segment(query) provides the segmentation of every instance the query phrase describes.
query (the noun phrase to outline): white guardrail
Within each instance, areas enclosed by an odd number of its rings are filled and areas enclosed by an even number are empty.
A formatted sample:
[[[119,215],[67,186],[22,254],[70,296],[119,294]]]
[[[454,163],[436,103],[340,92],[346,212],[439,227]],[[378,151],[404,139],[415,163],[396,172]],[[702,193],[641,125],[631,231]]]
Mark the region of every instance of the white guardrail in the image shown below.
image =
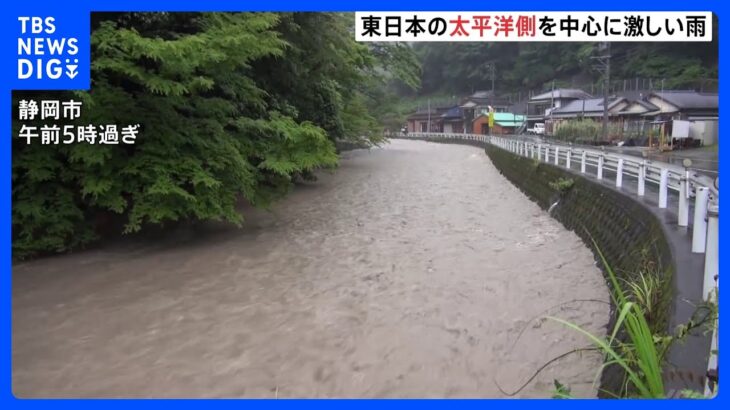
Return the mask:
[[[518,155],[573,170],[587,176],[593,176],[599,180],[604,180],[604,173],[613,172],[616,188],[622,188],[626,178],[636,181],[636,193],[640,198],[645,196],[647,183],[656,186],[658,193],[657,208],[667,208],[669,192],[675,192],[678,198],[677,211],[678,225],[685,227],[689,226],[690,210],[690,202],[694,200],[692,226],[692,253],[705,253],[703,285],[703,297],[705,301],[714,299],[719,285],[719,189],[715,179],[694,172],[688,167],[682,167],[672,164],[580,146],[576,146],[533,140],[526,138],[472,134],[444,133],[410,133],[397,135],[401,138],[427,139],[432,138],[472,141],[493,145]],[[716,329],[712,336],[712,349],[708,363],[708,370],[717,369],[717,334]],[[705,394],[710,396],[709,384],[706,383]]]

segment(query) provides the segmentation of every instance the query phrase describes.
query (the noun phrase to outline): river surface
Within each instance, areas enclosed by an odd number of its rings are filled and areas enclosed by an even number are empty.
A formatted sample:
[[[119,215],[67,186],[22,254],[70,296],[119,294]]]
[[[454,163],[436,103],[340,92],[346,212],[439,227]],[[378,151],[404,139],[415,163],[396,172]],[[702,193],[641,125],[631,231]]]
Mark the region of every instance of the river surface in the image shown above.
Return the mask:
[[[482,150],[474,147],[396,140],[381,148],[344,153],[340,168],[296,189],[269,212],[246,209],[247,223],[241,228],[210,224],[154,241],[136,240],[104,245],[96,249],[16,264],[13,269],[13,392],[20,397],[501,397],[520,388],[545,362],[568,351],[591,345],[583,336],[543,317],[558,316],[603,335],[609,316],[607,304],[588,300],[608,301],[607,288],[588,248],[499,174]],[[570,355],[551,364],[514,397],[550,397],[554,378],[571,387],[576,396],[595,396],[594,378],[602,360],[596,352]]]

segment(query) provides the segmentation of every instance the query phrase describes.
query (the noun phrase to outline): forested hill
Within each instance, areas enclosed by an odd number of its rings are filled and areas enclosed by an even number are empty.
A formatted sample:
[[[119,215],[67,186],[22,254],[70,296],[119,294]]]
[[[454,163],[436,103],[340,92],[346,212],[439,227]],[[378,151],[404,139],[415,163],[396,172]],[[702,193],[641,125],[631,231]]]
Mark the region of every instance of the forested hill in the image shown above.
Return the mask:
[[[601,73],[591,67],[596,63],[591,57],[600,54],[596,43],[418,43],[413,45],[421,63],[423,73],[419,95],[428,95],[441,93],[458,95],[491,88],[490,64],[495,64],[495,90],[499,93],[513,93],[546,88],[555,80],[557,86],[582,86],[598,82]],[[716,40],[711,43],[611,43],[611,77],[617,81],[641,79],[664,80],[665,88],[717,88],[718,47]]]

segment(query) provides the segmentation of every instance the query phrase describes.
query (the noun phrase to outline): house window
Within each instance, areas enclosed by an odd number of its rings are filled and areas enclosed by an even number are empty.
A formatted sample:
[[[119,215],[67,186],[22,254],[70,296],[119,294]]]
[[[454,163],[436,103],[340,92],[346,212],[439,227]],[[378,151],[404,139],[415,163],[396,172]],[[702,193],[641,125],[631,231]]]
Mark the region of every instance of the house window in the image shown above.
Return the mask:
[[[427,132],[428,130],[427,123],[425,122],[421,122],[421,132]]]

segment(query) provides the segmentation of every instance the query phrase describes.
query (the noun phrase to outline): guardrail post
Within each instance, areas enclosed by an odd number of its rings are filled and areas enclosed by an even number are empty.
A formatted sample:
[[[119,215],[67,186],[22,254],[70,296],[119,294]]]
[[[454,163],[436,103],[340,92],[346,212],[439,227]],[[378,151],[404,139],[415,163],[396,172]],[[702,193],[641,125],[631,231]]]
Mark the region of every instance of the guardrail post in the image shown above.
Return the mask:
[[[637,195],[641,197],[645,196],[645,185],[646,173],[647,161],[643,160],[639,165],[637,185]]]
[[[667,208],[667,201],[668,179],[668,169],[664,168],[660,170],[659,200],[658,203],[659,208]]]
[[[555,147],[555,151],[554,153],[555,157],[554,162],[556,166],[559,165],[559,147],[557,146]]]
[[[585,173],[586,171],[586,165],[587,155],[586,151],[583,151],[581,157],[581,173]]]
[[[567,152],[566,161],[566,168],[570,169],[571,167],[572,148],[573,147],[569,147]]]
[[[597,173],[597,178],[598,180],[602,180],[603,178],[603,173],[604,155],[602,154],[600,154],[598,158]]]
[[[542,157],[542,144],[538,144],[537,147],[537,160],[540,161],[541,161]]]
[[[535,154],[534,149],[535,148],[534,144],[530,144],[530,158],[534,158]]]
[[[716,280],[719,270],[719,245],[718,241],[719,237],[719,208],[717,204],[713,203],[708,206],[707,218],[708,217],[706,246],[705,257],[705,266],[703,286],[703,298],[706,302],[711,296],[711,292],[715,286]]]
[[[616,180],[615,184],[617,188],[621,188],[622,186],[623,169],[624,163],[624,159],[620,158],[619,158],[617,162],[616,176]]]
[[[550,148],[551,147],[547,146],[545,148],[545,157],[544,159],[546,163],[549,163],[550,157],[549,158],[550,152]]]
[[[689,213],[689,198],[688,200],[689,192],[688,193],[689,186],[688,171],[680,180],[679,200],[678,211],[678,226],[684,227],[688,227]]]
[[[692,243],[692,253],[704,253],[706,248],[707,228],[707,218],[706,220],[709,196],[709,187],[697,187],[694,208]]]

